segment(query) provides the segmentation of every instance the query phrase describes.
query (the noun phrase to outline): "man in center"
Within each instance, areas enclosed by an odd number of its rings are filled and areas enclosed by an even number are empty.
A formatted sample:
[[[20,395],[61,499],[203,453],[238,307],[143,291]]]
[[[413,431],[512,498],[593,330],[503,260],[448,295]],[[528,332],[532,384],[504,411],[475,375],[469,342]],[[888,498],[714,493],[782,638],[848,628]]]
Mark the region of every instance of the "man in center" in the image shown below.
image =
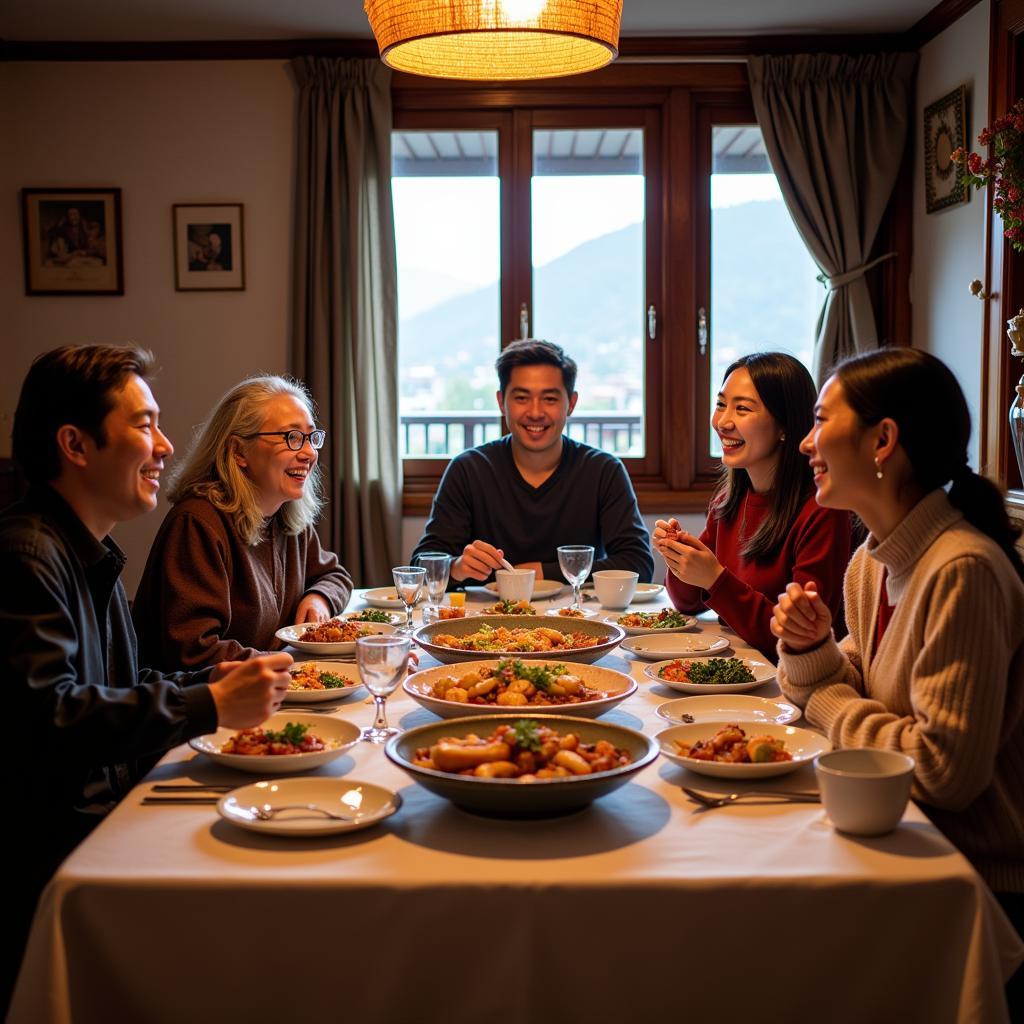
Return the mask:
[[[459,454],[448,465],[435,496],[426,529],[412,555],[439,550],[453,555],[452,581],[487,581],[505,558],[519,568],[536,570],[537,578],[561,579],[556,547],[569,544],[591,544],[595,550],[593,570],[622,569],[637,571],[641,583],[652,580],[653,560],[648,538],[627,471],[616,456],[563,436],[564,427],[577,402],[575,362],[552,342],[529,339],[512,343],[504,349],[495,364],[499,379],[498,404],[510,434]]]

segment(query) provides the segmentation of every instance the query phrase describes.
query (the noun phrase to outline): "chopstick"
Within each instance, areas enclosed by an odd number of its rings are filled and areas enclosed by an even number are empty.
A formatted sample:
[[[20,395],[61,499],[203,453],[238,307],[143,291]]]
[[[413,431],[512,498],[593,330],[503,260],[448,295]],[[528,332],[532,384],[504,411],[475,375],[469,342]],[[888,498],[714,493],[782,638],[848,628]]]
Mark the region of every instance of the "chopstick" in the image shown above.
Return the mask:
[[[144,805],[171,804],[196,805],[216,805],[219,799],[216,795],[200,796],[172,795],[162,795],[160,796],[144,796],[141,802]]]
[[[511,571],[515,572],[515,567],[506,559],[503,556],[500,560],[502,564],[505,569]]]
[[[215,792],[228,792],[237,787],[230,784],[208,784],[190,783],[186,784],[168,783],[155,783],[152,787],[153,792],[175,792],[192,793]]]

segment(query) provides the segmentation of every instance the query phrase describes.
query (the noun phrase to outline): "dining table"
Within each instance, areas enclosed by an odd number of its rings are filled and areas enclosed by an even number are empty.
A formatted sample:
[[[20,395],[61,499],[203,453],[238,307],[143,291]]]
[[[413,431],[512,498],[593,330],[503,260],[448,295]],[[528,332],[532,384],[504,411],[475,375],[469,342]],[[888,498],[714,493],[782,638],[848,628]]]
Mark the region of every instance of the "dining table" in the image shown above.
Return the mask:
[[[170,751],[64,862],[40,899],[8,1019],[11,1024],[239,1022],[413,1022],[417,1024],[656,1021],[986,1022],[1006,1021],[1003,982],[1024,959],[1022,943],[976,871],[912,802],[892,833],[867,839],[837,832],[818,803],[744,802],[709,810],[688,799],[683,787],[726,794],[737,787],[728,780],[699,776],[660,757],[616,790],[579,811],[545,818],[499,818],[468,812],[425,790],[388,759],[379,745],[361,741],[312,773],[386,786],[402,798],[399,811],[369,829],[321,837],[267,836],[238,828],[207,804],[145,804],[156,783],[247,784],[257,778],[214,764],[186,744]],[[652,734],[670,726],[657,709],[682,695],[647,677],[642,660],[619,647],[597,664],[634,676],[639,689],[601,719]],[[388,700],[388,719],[402,730],[438,720],[400,689]],[[812,765],[758,783],[758,790],[817,790]],[[329,711],[360,726],[370,726],[374,713],[361,690]],[[694,628],[728,638],[732,655],[764,659],[709,613]],[[535,603],[539,611],[569,603],[567,591]],[[466,602],[471,611],[494,597],[476,590]],[[667,607],[664,592],[637,609]],[[777,697],[773,680],[752,692]],[[349,608],[364,607],[358,590]],[[421,654],[420,668],[437,663]]]

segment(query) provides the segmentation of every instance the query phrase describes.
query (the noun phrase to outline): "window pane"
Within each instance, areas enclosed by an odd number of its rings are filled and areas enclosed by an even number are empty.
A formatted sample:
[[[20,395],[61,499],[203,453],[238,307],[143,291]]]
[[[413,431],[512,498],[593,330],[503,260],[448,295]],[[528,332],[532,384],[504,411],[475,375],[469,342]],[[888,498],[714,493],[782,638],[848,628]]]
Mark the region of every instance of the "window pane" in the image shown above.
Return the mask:
[[[533,336],[559,343],[579,366],[577,385],[580,401],[566,427],[571,437],[622,456],[641,457],[644,453],[644,321],[645,185],[643,173],[643,130],[637,129],[535,130],[533,134],[532,225],[533,303],[531,322]]]
[[[815,326],[826,293],[816,278],[819,271],[798,234],[785,207],[777,181],[767,160],[761,130],[755,126],[728,125],[712,127],[711,226],[711,306],[710,313],[711,371],[710,385],[712,410],[727,366],[739,356],[759,351],[776,350],[791,353],[810,368]],[[710,432],[710,453],[717,458],[722,454],[716,433]]]
[[[493,364],[500,349],[500,226],[497,133],[490,131],[394,131],[392,179],[398,273],[398,317],[400,443],[405,457],[448,456],[500,435],[500,425],[494,396],[496,384]]]

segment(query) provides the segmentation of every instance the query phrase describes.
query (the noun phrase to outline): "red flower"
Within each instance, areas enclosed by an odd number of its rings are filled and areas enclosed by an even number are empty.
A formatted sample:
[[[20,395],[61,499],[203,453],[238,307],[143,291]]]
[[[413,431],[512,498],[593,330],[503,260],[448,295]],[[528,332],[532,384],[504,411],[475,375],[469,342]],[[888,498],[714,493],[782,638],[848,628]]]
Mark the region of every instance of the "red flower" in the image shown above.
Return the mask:
[[[967,159],[967,165],[969,172],[975,175],[979,174],[982,168],[982,160],[978,154],[971,152]]]

